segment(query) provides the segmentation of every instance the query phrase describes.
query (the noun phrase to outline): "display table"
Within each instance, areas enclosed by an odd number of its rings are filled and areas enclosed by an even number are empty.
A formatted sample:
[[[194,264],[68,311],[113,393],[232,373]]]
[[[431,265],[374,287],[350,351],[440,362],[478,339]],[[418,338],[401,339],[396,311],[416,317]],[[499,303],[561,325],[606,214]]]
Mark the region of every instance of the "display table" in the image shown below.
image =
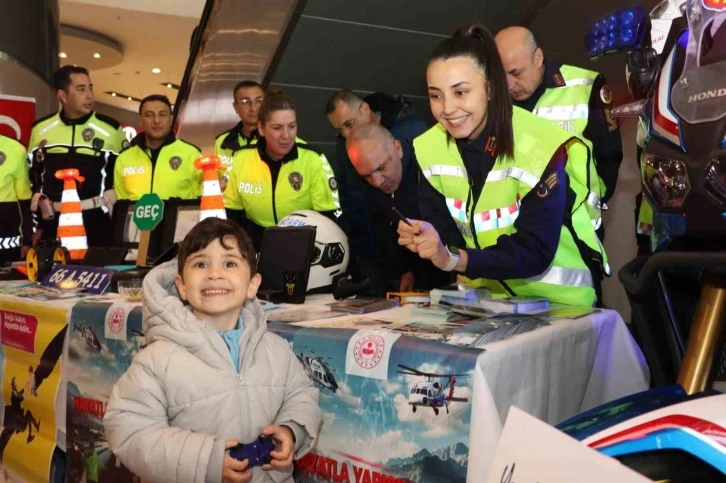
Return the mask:
[[[303,327],[281,322],[270,322],[269,329],[286,339],[319,390],[324,421],[316,450],[298,462],[298,474],[307,481],[484,481],[509,405],[515,405],[552,424],[598,404],[648,388],[648,370],[623,321],[614,311],[602,311],[574,320],[555,320],[536,330],[476,349],[438,342],[443,332],[417,323],[419,316],[406,306],[363,315],[316,318],[333,298],[315,295],[304,306],[288,306],[267,312],[272,317],[304,311],[308,320]],[[110,389],[128,366],[143,342],[140,305],[126,303],[113,295],[101,300],[26,301],[21,308],[4,283],[0,283],[0,309],[2,313],[23,312],[39,319],[38,334],[47,331],[49,341],[69,320],[66,360],[52,369],[60,387],[67,378],[67,394],[61,387],[55,395],[59,429],[64,415],[62,404],[67,400],[68,482],[82,480],[84,456],[93,450],[102,462],[100,481],[129,482],[132,477],[108,450],[102,420]],[[10,402],[9,359],[25,356],[8,345],[3,328],[4,367],[2,388],[6,407]],[[34,441],[26,446],[27,432],[15,436],[9,445],[22,443],[25,456],[40,449]],[[22,469],[35,463],[4,460],[5,466],[23,476]],[[19,359],[12,375],[26,384],[27,370],[19,377],[26,360]],[[38,391],[39,400],[49,388],[50,377]],[[36,347],[42,351],[47,344],[36,335]],[[35,399],[25,395],[25,405],[32,410]],[[13,481],[48,481],[27,476]],[[42,420],[39,433],[46,431]]]

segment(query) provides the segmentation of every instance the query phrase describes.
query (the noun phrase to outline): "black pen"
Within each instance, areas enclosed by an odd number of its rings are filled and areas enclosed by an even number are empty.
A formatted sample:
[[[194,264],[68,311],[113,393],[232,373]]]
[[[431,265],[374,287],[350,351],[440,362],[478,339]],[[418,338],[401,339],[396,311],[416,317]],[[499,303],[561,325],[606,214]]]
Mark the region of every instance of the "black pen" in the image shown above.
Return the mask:
[[[412,225],[402,213],[394,206],[392,209],[403,222],[409,226],[413,227],[412,226]]]

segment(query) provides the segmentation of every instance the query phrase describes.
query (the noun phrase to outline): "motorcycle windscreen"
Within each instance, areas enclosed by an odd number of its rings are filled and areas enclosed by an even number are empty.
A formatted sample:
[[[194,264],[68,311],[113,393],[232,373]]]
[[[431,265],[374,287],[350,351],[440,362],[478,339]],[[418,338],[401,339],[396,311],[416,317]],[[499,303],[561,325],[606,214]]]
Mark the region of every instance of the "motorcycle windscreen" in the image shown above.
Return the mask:
[[[721,0],[688,0],[686,10],[689,26],[684,67],[682,75],[675,83],[671,92],[671,101],[674,109],[683,120],[692,124],[717,121],[726,115],[726,3]]]

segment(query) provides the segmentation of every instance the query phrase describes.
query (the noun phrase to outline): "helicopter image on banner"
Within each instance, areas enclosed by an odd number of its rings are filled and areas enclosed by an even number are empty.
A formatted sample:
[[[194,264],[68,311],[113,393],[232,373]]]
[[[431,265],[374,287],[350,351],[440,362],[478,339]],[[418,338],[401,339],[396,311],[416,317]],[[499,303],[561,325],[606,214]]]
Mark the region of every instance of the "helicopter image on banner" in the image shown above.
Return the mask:
[[[454,397],[454,392],[456,377],[467,377],[467,374],[439,374],[427,373],[399,364],[397,366],[404,370],[396,371],[401,374],[425,377],[425,381],[417,382],[412,388],[409,394],[409,403],[412,407],[412,411],[415,413],[418,406],[431,407],[436,415],[439,416],[439,408],[445,407],[448,415],[449,411],[449,404],[452,402],[468,402],[468,398],[464,398]],[[434,381],[433,378],[449,378],[449,382],[443,386],[438,381]]]
[[[74,326],[74,330],[80,333],[86,343],[93,351],[97,352],[101,352],[102,348],[101,344],[94,330],[89,326],[79,324]]]
[[[330,368],[324,359],[334,359],[331,357],[325,357],[317,356],[315,352],[310,348],[306,347],[313,356],[304,356],[302,352],[297,356],[307,374],[314,383],[335,393],[338,389],[338,384],[333,374],[334,370]]]

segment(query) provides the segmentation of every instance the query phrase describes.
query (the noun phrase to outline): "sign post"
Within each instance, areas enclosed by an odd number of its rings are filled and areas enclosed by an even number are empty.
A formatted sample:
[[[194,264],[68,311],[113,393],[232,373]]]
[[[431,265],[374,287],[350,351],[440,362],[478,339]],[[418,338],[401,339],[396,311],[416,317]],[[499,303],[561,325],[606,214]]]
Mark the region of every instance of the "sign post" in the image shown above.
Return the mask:
[[[137,266],[141,267],[146,266],[151,231],[158,226],[163,217],[163,203],[159,196],[155,193],[146,193],[134,204],[133,221],[141,232],[137,260]]]

